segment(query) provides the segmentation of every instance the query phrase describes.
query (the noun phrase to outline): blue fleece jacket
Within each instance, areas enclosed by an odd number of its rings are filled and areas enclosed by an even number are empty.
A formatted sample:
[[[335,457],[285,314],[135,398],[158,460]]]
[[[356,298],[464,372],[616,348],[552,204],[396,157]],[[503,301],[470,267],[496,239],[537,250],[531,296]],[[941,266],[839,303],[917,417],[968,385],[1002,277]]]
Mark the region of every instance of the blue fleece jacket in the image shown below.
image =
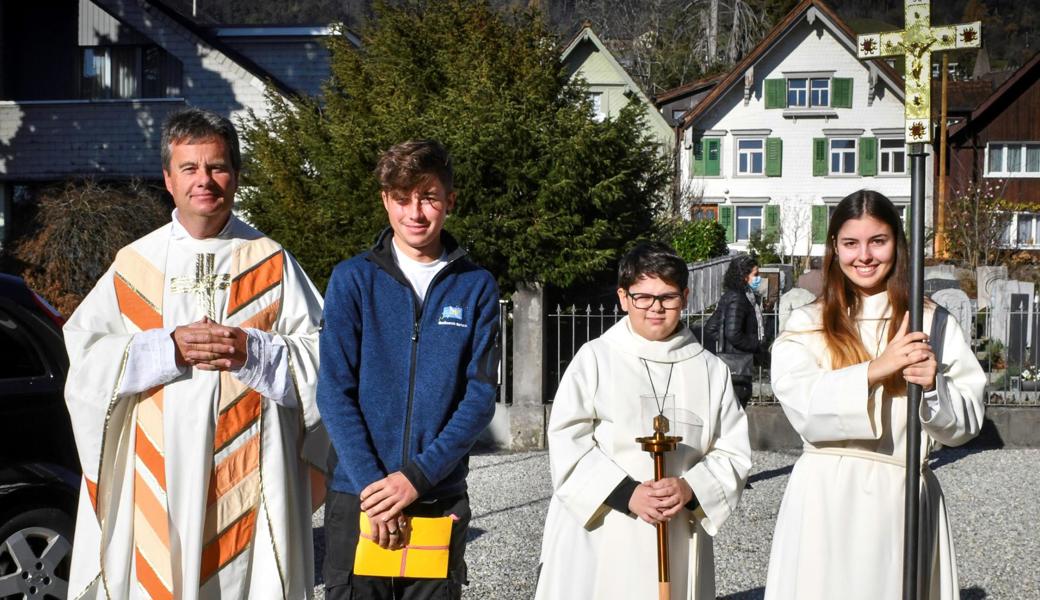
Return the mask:
[[[340,263],[332,273],[325,296],[323,327],[320,336],[320,368],[316,400],[337,459],[330,485],[334,491],[355,494],[394,471],[401,471],[417,489],[421,500],[450,497],[465,492],[469,450],[493,417],[497,374],[498,290],[492,274],[470,262],[449,234],[441,233],[449,262],[435,277],[422,304],[391,256],[392,230],[385,230],[371,250]]]

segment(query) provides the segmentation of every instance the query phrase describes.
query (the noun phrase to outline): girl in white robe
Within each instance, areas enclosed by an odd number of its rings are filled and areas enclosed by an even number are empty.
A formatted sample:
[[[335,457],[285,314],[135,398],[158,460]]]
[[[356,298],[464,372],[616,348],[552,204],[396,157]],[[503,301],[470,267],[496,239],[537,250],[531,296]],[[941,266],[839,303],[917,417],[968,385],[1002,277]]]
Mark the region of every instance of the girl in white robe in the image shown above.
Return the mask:
[[[659,598],[655,522],[668,522],[671,600],[714,600],[714,567],[711,538],[736,507],[751,465],[746,416],[733,395],[728,369],[719,359],[704,350],[678,318],[687,295],[686,264],[662,243],[641,244],[622,260],[618,294],[628,316],[580,349],[562,377],[549,420],[548,437],[554,492],[546,518],[536,599],[608,599]],[[655,484],[652,458],[634,439],[653,434],[653,418],[661,412],[655,400],[663,398],[671,435],[683,436],[680,445],[665,456],[666,478]]]
[[[772,389],[791,423],[803,439],[804,452],[794,466],[777,518],[765,594],[766,600],[896,599],[902,595],[906,420],[906,382],[921,384],[925,392],[920,411],[922,426],[922,458],[934,444],[961,445],[978,434],[983,420],[984,373],[952,316],[948,320],[942,340],[926,340],[925,332],[907,333],[907,246],[898,215],[888,198],[874,192],[859,191],[844,199],[836,208],[830,224],[824,265],[825,289],[819,300],[793,312],[772,350]],[[921,473],[920,599],[959,599],[955,556],[942,491],[934,474],[924,463]],[[926,306],[923,331],[930,331],[934,306]],[[937,364],[931,343],[942,344],[942,365]]]

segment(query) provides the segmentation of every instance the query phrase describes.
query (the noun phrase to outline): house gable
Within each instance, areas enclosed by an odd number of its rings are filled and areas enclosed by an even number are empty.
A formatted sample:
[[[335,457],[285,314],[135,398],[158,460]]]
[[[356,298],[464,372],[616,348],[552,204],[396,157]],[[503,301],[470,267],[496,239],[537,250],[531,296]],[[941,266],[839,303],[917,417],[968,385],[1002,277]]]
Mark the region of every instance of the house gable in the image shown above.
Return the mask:
[[[778,231],[781,253],[798,255],[821,254],[830,207],[855,190],[866,188],[882,192],[905,211],[910,197],[908,162],[902,131],[904,110],[900,77],[885,64],[860,62],[855,53],[855,37],[838,16],[819,0],[804,0],[684,118],[680,133],[680,189],[692,212],[716,212],[726,225],[728,237],[735,249],[744,249],[751,230]]]
[[[565,48],[561,56],[561,60],[567,73],[572,77],[581,77],[587,82],[591,93],[602,94],[601,100],[605,105],[601,107],[604,114],[614,116],[628,103],[629,96],[633,95],[641,101],[646,109],[646,119],[650,130],[665,151],[670,151],[674,143],[674,131],[649,98],[616,59],[590,27],[586,24]]]

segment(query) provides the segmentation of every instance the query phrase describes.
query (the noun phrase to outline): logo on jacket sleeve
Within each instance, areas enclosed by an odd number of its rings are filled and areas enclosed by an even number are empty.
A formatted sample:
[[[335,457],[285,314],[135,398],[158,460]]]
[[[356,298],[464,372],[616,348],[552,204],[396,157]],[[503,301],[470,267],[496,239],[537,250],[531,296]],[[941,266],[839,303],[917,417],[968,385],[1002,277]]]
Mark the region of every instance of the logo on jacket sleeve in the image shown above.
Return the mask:
[[[463,308],[460,306],[447,305],[442,307],[442,310],[438,321],[438,325],[445,325],[465,328],[469,326],[463,321]]]

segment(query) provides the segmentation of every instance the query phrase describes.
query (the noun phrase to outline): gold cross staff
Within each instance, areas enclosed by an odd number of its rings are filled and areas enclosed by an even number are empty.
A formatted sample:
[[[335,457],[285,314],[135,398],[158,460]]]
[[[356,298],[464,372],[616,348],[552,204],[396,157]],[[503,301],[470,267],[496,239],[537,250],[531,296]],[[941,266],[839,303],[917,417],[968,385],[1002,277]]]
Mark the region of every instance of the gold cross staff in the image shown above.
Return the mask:
[[[217,321],[215,302],[215,294],[218,289],[226,289],[230,283],[230,278],[228,274],[214,274],[215,255],[211,253],[196,254],[195,269],[195,278],[183,277],[176,277],[171,280],[171,291],[175,293],[195,293],[196,302],[198,306],[210,320]]]
[[[930,81],[931,77],[931,52],[965,48],[978,48],[981,44],[981,22],[937,27],[930,27],[930,0],[905,0],[905,20],[906,28],[902,31],[887,32],[859,35],[857,40],[858,58],[865,59],[904,55],[906,68],[905,79],[905,140],[913,143],[931,141]]]

